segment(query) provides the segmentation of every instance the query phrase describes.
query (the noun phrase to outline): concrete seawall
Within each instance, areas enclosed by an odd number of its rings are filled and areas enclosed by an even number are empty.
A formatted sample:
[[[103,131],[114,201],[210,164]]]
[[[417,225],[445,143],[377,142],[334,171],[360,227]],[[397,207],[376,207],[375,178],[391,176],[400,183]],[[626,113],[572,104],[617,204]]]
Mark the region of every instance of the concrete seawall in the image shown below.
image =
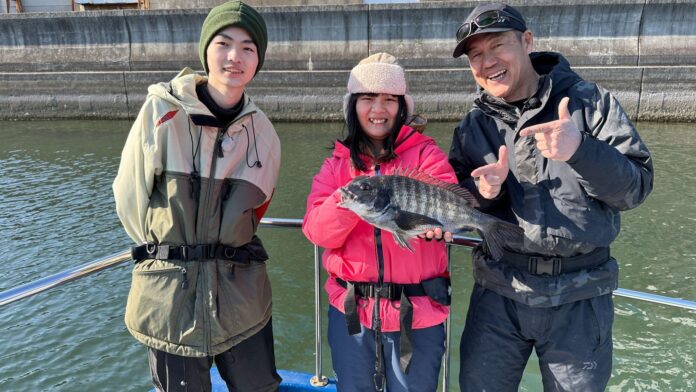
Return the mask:
[[[264,68],[248,89],[260,106],[275,120],[336,120],[342,118],[340,107],[349,71],[359,60],[369,54],[385,50],[397,56],[406,68],[417,111],[434,120],[456,120],[469,110],[476,89],[465,58],[453,59],[454,33],[477,1],[386,5],[258,7],[268,23],[270,41]],[[208,9],[169,10],[0,15],[0,119],[113,118],[135,118],[149,84],[170,79],[184,66],[202,69],[196,52],[200,28]],[[633,120],[696,121],[696,4],[682,1],[587,1],[583,2],[538,0],[534,1],[509,1],[523,12],[535,36],[535,49],[559,51],[565,55],[580,75],[613,91]]]

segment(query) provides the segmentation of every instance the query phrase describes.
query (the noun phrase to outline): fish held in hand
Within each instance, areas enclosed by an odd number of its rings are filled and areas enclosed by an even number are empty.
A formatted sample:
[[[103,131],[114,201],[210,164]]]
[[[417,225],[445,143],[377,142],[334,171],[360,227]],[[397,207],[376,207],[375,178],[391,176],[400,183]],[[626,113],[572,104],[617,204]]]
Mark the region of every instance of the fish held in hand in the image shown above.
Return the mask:
[[[408,241],[415,236],[436,228],[455,233],[477,230],[483,238],[491,254],[497,261],[502,258],[504,244],[522,244],[525,230],[516,225],[476,210],[478,203],[474,196],[466,189],[434,178],[416,171],[397,170],[394,174],[370,177],[366,176],[357,177],[345,186],[339,189],[342,199],[338,206],[349,209],[374,226],[391,232],[399,245],[413,251]]]

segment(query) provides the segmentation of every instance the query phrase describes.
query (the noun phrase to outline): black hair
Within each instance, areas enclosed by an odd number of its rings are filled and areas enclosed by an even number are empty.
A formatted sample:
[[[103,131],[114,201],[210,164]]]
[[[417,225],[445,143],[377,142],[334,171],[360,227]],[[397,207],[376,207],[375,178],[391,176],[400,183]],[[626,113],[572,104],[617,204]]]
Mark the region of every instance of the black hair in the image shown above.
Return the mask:
[[[357,115],[356,104],[360,96],[367,95],[375,96],[378,94],[366,93],[357,93],[350,96],[346,110],[346,121],[344,129],[347,129],[348,135],[340,142],[349,148],[352,163],[361,171],[366,171],[367,168],[359,156],[362,154],[372,156],[370,148],[371,144],[370,140],[363,130],[359,122]],[[372,157],[377,162],[385,162],[393,159],[397,156],[394,151],[395,147],[395,143],[401,128],[405,123],[407,118],[407,108],[404,96],[398,95],[398,109],[393,126],[389,134],[383,141],[383,146],[385,153],[378,157]]]

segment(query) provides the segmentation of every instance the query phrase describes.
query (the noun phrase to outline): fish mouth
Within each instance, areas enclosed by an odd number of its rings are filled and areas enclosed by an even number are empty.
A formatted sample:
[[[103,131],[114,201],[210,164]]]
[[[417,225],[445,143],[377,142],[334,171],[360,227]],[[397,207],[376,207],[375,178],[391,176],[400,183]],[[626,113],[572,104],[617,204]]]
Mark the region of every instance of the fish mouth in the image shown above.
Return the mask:
[[[343,199],[353,199],[355,196],[356,195],[345,187],[341,187],[340,189],[339,187],[339,192]]]
[[[346,203],[356,199],[357,195],[352,192],[346,187],[343,187],[339,188],[339,193],[341,197],[341,201],[338,205],[345,205]]]

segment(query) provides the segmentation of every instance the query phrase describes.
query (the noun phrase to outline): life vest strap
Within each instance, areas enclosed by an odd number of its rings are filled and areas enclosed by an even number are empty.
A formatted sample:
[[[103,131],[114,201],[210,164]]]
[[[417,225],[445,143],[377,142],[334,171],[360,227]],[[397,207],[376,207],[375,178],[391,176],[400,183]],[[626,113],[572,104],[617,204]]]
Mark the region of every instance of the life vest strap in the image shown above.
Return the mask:
[[[445,277],[438,277],[415,284],[384,283],[380,286],[377,282],[357,282],[345,281],[339,278],[334,278],[339,285],[347,290],[344,300],[344,310],[349,335],[360,333],[361,329],[357,309],[357,297],[370,298],[375,298],[377,304],[379,298],[400,301],[400,367],[404,373],[408,373],[413,353],[412,335],[413,313],[413,307],[409,297],[420,296],[426,296],[443,305],[448,306],[451,302],[451,292],[450,279]],[[376,334],[382,333],[376,330]]]
[[[267,258],[264,251],[264,255],[257,255],[250,251],[246,246],[240,247],[234,247],[218,244],[181,245],[177,246],[171,245],[160,245],[152,243],[131,247],[131,256],[134,261],[137,262],[147,259],[174,260],[183,261],[201,261],[211,259],[215,259],[228,260],[247,263],[251,261],[265,261]]]
[[[422,296],[428,296],[440,304],[447,306],[451,304],[450,287],[450,279],[445,277],[437,277],[413,284],[385,283],[380,287],[374,282],[358,282],[354,281],[348,282],[339,278],[335,278],[336,282],[342,287],[347,289],[349,283],[353,286],[355,295],[364,298],[374,298],[378,291],[380,298],[388,299],[392,301],[401,299],[401,294],[404,293],[407,297]]]
[[[585,269],[591,269],[605,263],[611,258],[609,247],[599,247],[585,254],[569,257],[538,256],[519,253],[503,249],[503,253],[502,262],[534,275],[545,275],[556,276],[566,273],[573,273]],[[483,250],[488,254],[487,249]]]

